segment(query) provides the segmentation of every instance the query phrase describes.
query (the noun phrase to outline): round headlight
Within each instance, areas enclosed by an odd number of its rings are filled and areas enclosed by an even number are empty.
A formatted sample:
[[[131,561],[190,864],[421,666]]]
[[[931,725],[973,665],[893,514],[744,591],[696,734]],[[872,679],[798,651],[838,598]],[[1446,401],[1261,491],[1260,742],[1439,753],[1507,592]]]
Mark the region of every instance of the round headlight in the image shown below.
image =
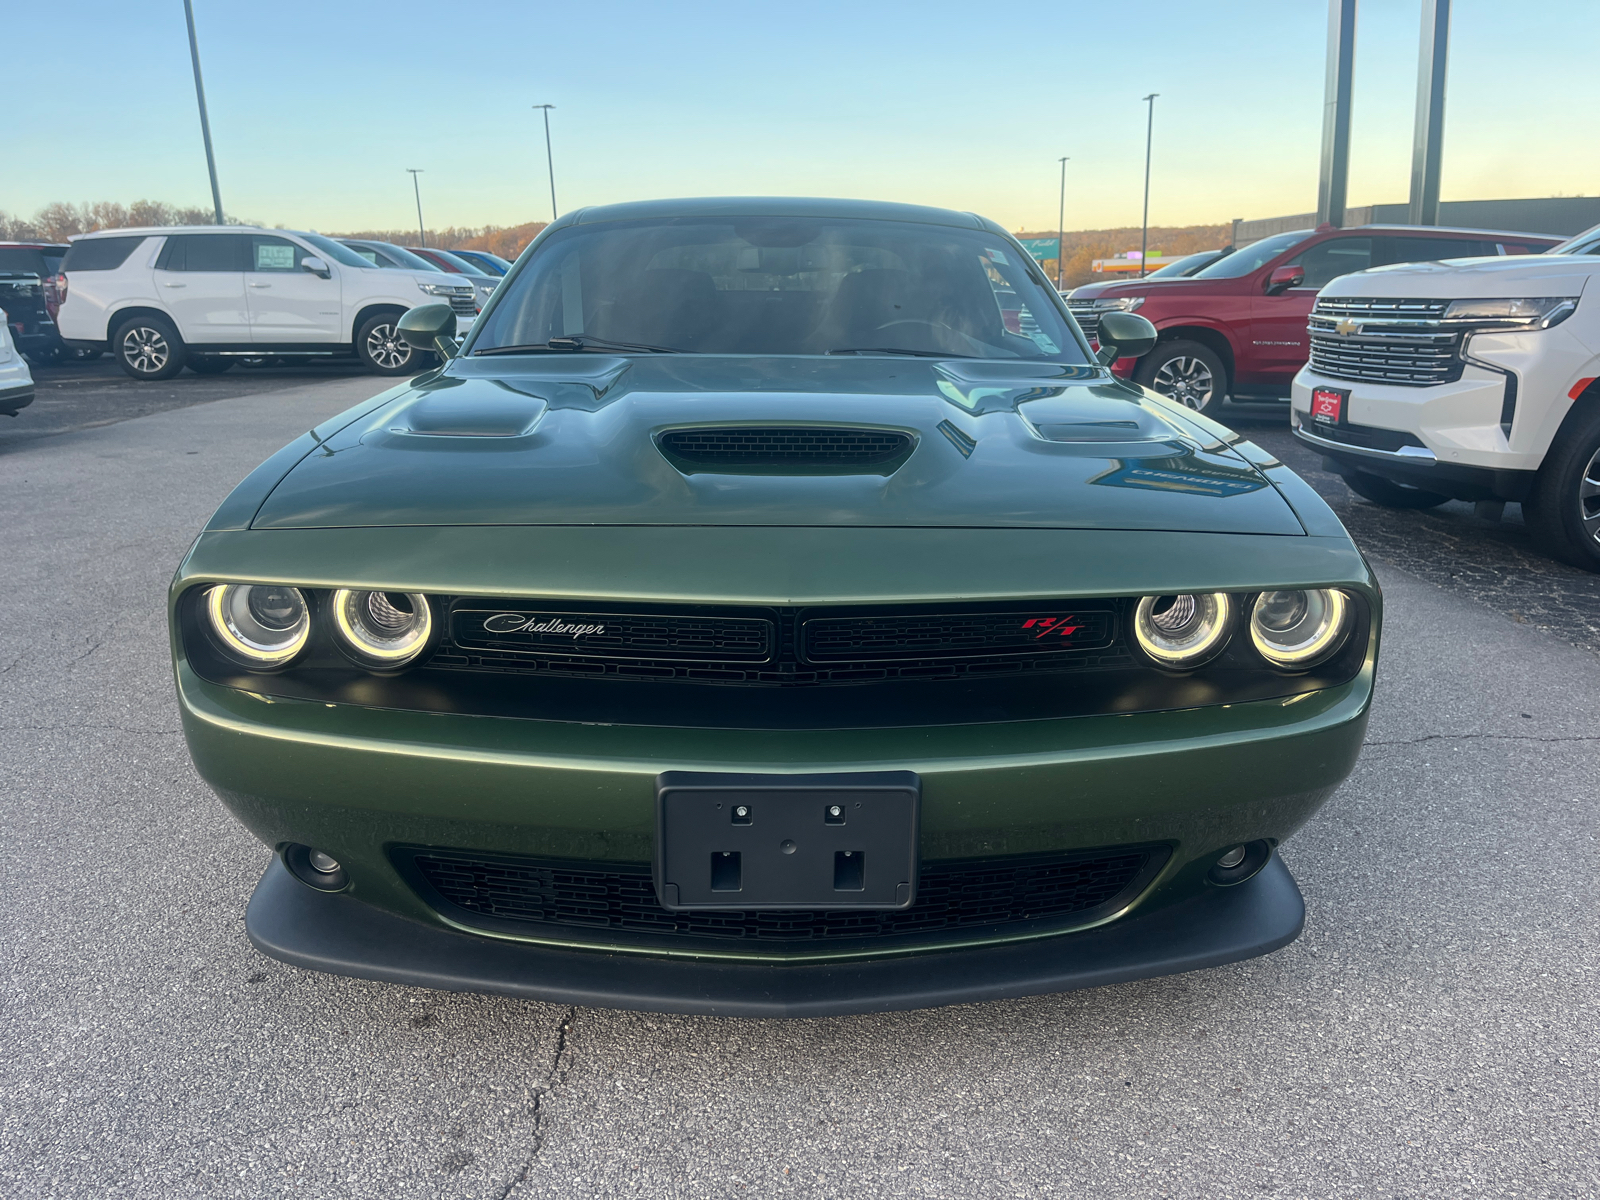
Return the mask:
[[[244,585],[216,585],[208,590],[206,607],[212,631],[226,652],[246,665],[261,668],[280,667],[296,657],[306,645],[310,631],[310,611],[304,595],[295,587],[266,584]]]
[[[1344,592],[1330,589],[1263,592],[1256,600],[1250,620],[1251,639],[1256,651],[1273,666],[1286,670],[1304,670],[1327,659],[1342,646],[1349,632],[1351,606]]]
[[[1176,669],[1195,667],[1215,656],[1226,644],[1231,626],[1232,600],[1227,593],[1144,596],[1137,606],[1134,622],[1135,637],[1144,653],[1160,666]]]
[[[411,661],[427,647],[433,628],[432,614],[427,599],[423,594],[341,589],[333,593],[330,606],[336,631],[344,648],[365,665],[393,669]]]

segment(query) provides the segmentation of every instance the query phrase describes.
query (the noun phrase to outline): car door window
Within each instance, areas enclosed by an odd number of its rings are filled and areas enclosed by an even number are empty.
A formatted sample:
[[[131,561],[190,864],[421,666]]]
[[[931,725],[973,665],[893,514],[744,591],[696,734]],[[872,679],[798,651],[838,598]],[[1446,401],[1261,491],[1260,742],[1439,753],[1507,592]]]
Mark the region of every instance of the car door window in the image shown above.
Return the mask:
[[[253,235],[249,270],[257,273],[280,272],[293,272],[301,269],[301,264],[310,252],[286,239],[271,236]]]
[[[1299,287],[1320,288],[1334,279],[1349,273],[1367,269],[1372,265],[1372,238],[1363,236],[1333,238],[1310,247],[1284,265],[1300,265],[1304,271],[1304,278]]]
[[[359,246],[352,246],[350,249],[373,266],[383,266],[376,252],[368,248]]]
[[[220,234],[169,235],[156,263],[156,269],[183,272],[241,272],[244,268],[242,249],[245,239],[240,235]]]

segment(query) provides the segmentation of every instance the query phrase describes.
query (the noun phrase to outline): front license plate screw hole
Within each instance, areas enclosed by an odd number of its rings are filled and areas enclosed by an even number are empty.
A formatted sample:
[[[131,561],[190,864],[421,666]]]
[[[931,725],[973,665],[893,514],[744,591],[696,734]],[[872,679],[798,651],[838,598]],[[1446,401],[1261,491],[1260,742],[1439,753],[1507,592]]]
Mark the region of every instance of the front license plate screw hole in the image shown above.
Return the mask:
[[[827,807],[825,814],[825,824],[832,825],[841,825],[845,824],[845,813],[843,807],[839,805],[832,805]]]

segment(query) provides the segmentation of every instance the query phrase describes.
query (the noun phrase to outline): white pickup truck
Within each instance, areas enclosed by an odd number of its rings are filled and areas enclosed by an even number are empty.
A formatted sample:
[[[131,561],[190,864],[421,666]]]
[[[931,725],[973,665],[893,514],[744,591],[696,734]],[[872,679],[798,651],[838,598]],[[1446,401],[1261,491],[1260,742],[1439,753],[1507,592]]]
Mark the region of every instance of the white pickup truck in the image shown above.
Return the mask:
[[[1336,278],[1319,292],[1309,323],[1310,359],[1293,380],[1291,421],[1296,438],[1319,451],[1357,494],[1384,506],[1427,509],[1453,498],[1479,502],[1481,512],[1495,515],[1507,500],[1521,502],[1526,523],[1536,542],[1551,555],[1600,572],[1600,295],[1585,297],[1600,268],[1599,225],[1537,256],[1459,259],[1376,268]]]
[[[438,271],[382,271],[335,240],[317,234],[242,226],[106,230],[72,239],[55,286],[62,300],[56,324],[68,345],[110,351],[128,374],[140,380],[166,380],[187,366],[200,374],[223,372],[241,358],[355,356],[371,370],[384,376],[413,373],[431,365],[431,356],[408,345],[396,330],[400,315],[419,304],[446,302],[456,311],[459,332],[471,328],[478,306],[473,284]]]

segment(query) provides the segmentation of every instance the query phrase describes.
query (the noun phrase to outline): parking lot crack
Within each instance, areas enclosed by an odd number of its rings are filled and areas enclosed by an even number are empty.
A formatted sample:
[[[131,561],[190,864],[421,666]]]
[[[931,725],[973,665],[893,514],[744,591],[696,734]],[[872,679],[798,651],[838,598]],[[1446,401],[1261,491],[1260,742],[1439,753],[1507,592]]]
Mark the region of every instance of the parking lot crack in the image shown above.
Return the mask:
[[[1509,735],[1482,733],[1465,734],[1432,734],[1410,739],[1402,739],[1364,742],[1364,747],[1369,748],[1379,747],[1410,746],[1439,741],[1502,741],[1544,743],[1548,744],[1592,742],[1600,741],[1600,735],[1548,736],[1524,735]]]
[[[569,1040],[577,1010],[576,1005],[565,1010],[558,1027],[556,1043],[549,1067],[533,1090],[531,1143],[527,1157],[515,1175],[500,1194],[497,1200],[508,1200],[520,1185],[526,1180],[546,1141],[547,1107],[564,1084],[571,1068],[571,1060]]]

